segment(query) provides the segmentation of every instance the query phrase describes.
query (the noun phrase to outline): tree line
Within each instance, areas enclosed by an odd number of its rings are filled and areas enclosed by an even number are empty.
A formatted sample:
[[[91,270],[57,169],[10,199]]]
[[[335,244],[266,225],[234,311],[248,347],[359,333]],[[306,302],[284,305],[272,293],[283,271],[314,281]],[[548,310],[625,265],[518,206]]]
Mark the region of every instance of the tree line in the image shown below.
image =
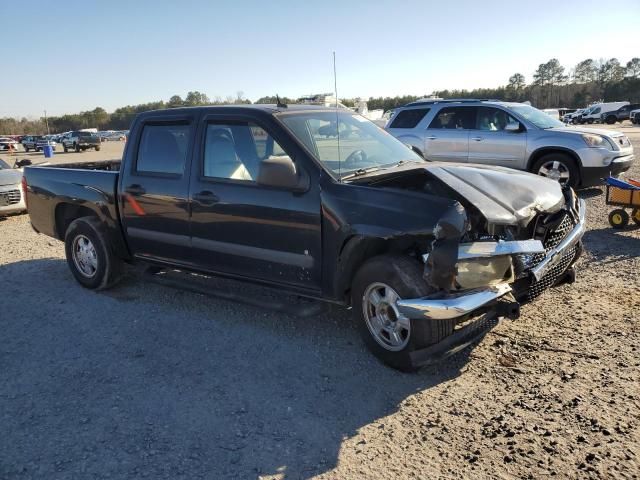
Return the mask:
[[[532,75],[532,81],[527,83],[524,74],[517,72],[510,76],[506,85],[493,88],[481,88],[470,90],[448,90],[436,91],[422,97],[410,95],[371,98],[367,100],[369,109],[382,109],[386,111],[427,96],[445,98],[483,98],[519,102],[530,101],[533,106],[540,108],[565,107],[570,108],[580,108],[597,101],[610,101],[627,100],[633,103],[640,103],[640,58],[635,57],[624,65],[616,58],[605,60],[586,59],[567,70],[555,57],[539,65]],[[191,106],[251,103],[240,90],[235,96],[209,98],[206,94],[196,91],[189,91],[184,99],[179,95],[174,95],[168,100],[121,107],[108,114],[101,106],[89,111],[48,118],[49,131],[55,133],[84,128],[97,128],[101,130],[127,130],[136,114],[149,110]],[[36,119],[0,117],[0,134],[42,134],[48,132],[44,118]],[[264,96],[255,103],[276,103],[276,96]],[[352,106],[360,99],[340,99],[343,104]],[[282,103],[297,103],[295,98],[278,97]]]

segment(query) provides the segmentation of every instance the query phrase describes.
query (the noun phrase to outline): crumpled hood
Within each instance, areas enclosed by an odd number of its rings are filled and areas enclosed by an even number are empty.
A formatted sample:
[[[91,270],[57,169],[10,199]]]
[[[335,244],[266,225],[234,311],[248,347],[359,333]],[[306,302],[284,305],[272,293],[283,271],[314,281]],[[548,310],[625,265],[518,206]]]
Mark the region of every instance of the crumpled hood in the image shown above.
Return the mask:
[[[0,172],[0,186],[20,184],[22,179],[22,172],[18,170],[12,170],[2,169]]]
[[[500,225],[519,225],[526,226],[538,212],[554,213],[561,209],[565,201],[560,185],[557,181],[529,173],[500,167],[470,164],[464,164],[433,162],[425,166],[427,171],[454,190],[476,207],[489,223]]]

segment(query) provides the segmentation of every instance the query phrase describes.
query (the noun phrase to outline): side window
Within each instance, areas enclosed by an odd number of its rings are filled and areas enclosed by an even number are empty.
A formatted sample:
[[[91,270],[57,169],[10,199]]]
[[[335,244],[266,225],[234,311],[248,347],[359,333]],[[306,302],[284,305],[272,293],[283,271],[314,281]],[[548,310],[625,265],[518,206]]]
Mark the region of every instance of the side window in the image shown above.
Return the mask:
[[[602,108],[598,107],[592,111],[591,114],[599,114],[601,111],[601,109]]]
[[[516,119],[503,110],[497,108],[487,107],[479,107],[477,116],[476,129],[486,131],[503,131],[509,123],[519,123]]]
[[[428,128],[434,129],[471,129],[475,128],[476,107],[445,107],[440,110],[430,124]]]
[[[391,124],[388,128],[414,128],[424,117],[431,109],[425,108],[427,109],[422,109],[414,109],[404,110],[399,113],[393,120]]]
[[[183,123],[178,124],[148,124],[144,125],[137,153],[136,170],[143,173],[160,173],[178,175],[183,175],[188,147],[190,125]]]
[[[204,177],[238,180],[252,182],[257,178],[261,161],[269,157],[287,155],[284,151],[267,131],[255,124],[243,122],[231,122],[227,123],[210,123],[207,127],[205,141],[203,168]]]

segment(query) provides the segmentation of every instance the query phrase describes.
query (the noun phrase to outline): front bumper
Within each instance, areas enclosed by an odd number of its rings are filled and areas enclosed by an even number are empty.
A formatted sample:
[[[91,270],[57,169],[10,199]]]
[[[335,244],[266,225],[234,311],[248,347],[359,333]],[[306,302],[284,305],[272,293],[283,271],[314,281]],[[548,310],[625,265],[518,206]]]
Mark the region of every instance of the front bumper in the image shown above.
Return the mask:
[[[609,165],[598,167],[583,167],[581,173],[581,185],[584,187],[598,185],[602,184],[604,180],[609,176],[613,176],[616,177],[630,169],[635,159],[634,153],[620,157],[615,158]]]
[[[0,186],[0,217],[3,216],[10,215],[27,211],[20,183],[19,185]]]

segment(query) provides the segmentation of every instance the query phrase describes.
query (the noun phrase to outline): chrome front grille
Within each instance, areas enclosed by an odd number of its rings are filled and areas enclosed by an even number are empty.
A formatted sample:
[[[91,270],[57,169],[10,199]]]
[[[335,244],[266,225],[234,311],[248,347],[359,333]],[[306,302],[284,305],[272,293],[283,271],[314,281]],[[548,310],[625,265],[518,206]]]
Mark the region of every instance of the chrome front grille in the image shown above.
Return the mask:
[[[11,191],[0,192],[0,206],[4,206],[13,205],[19,203],[21,199],[21,195],[20,190],[16,189]]]
[[[533,282],[529,288],[528,297],[530,301],[540,295],[543,291],[555,284],[558,279],[565,271],[574,259],[577,252],[578,247],[574,246],[566,251],[563,255],[561,261],[547,272],[540,280]],[[530,266],[533,267],[537,265],[544,259],[546,254],[561,243],[564,238],[568,235],[575,226],[571,216],[569,214],[565,214],[562,220],[555,229],[547,232],[546,237],[543,242],[545,249],[545,254],[541,253],[533,255],[530,261]]]

